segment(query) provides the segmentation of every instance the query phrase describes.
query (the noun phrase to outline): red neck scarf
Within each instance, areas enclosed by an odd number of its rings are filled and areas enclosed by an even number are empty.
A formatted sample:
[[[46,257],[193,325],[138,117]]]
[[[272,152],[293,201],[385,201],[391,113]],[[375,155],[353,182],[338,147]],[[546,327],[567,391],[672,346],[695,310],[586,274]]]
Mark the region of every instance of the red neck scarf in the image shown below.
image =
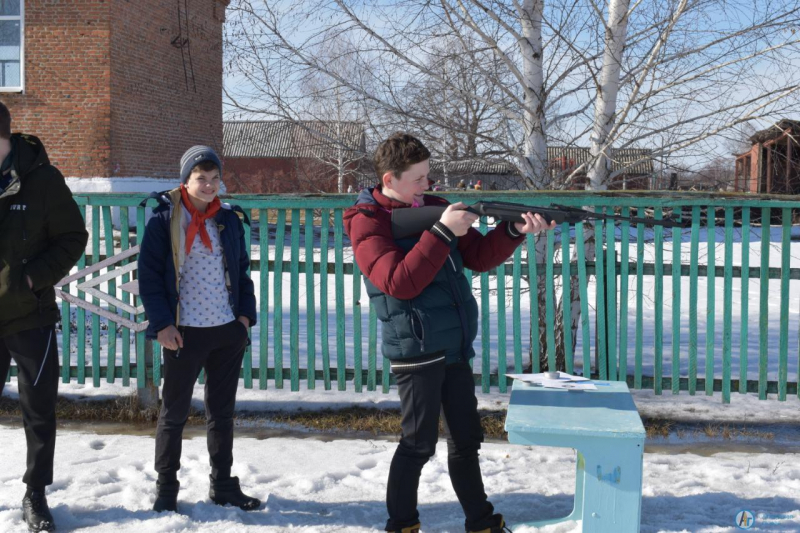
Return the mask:
[[[221,209],[221,203],[218,197],[215,197],[213,201],[208,204],[205,213],[198,211],[191,202],[185,186],[181,186],[181,193],[182,203],[192,216],[191,221],[186,231],[185,246],[185,253],[189,254],[195,237],[199,233],[202,242],[210,251],[212,248],[212,244],[205,226],[205,221],[213,217]]]

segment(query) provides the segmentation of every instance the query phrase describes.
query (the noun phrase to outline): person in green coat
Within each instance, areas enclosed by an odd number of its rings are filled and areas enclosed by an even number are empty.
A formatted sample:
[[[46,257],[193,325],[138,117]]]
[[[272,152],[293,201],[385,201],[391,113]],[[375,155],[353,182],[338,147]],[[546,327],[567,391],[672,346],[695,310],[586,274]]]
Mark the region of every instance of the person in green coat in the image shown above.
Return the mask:
[[[52,531],[55,526],[45,498],[45,487],[52,483],[56,430],[55,408],[58,388],[59,364],[55,326],[61,317],[55,299],[54,285],[67,274],[83,254],[88,238],[83,219],[63,176],[50,162],[43,144],[37,137],[17,133],[11,134],[11,117],[8,108],[0,101],[0,241],[0,395],[3,389],[12,357],[17,364],[19,396],[27,445],[27,468],[22,481],[28,486],[23,501],[23,513],[30,531]]]

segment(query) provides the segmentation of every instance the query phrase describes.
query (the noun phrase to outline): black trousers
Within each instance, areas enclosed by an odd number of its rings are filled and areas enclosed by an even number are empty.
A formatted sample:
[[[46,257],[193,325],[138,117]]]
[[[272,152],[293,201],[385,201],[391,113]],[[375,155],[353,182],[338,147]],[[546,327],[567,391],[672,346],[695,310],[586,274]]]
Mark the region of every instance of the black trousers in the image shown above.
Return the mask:
[[[11,359],[15,361],[19,372],[17,377],[22,415],[27,444],[27,468],[22,481],[33,487],[45,487],[53,482],[53,464],[56,435],[56,415],[55,410],[58,390],[59,368],[57,341],[54,324],[21,332],[0,338],[0,395],[3,390]]]
[[[387,505],[389,516],[386,531],[398,530],[418,523],[417,495],[421,470],[436,450],[440,413],[443,414],[447,432],[448,468],[451,481],[466,518],[465,527],[469,530],[481,530],[494,523],[492,517],[494,510],[485,493],[479,463],[478,453],[483,437],[477,406],[471,367],[465,362],[447,365],[443,362],[422,367],[396,375],[401,405],[401,418],[402,435],[390,467],[387,491]]]
[[[228,477],[233,460],[233,418],[235,402],[244,350],[248,340],[248,329],[237,320],[224,325],[206,328],[190,327],[179,328],[183,337],[184,347],[177,352],[164,348],[162,406],[156,430],[155,469],[159,474],[174,476],[180,468],[180,460],[182,448],[182,433],[189,414],[194,385],[202,368],[206,370],[205,395],[204,399],[207,422],[207,444],[213,476],[222,479]]]

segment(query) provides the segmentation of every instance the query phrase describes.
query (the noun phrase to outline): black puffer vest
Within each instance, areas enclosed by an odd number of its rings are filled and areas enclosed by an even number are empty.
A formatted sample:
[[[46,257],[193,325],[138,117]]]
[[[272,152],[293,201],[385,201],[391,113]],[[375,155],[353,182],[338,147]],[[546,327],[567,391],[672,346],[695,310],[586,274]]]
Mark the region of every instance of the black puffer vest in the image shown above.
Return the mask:
[[[448,364],[460,361],[466,361],[475,356],[472,344],[477,335],[478,321],[478,306],[464,273],[462,257],[457,248],[458,238],[449,243],[451,249],[448,259],[430,284],[414,299],[402,300],[383,293],[365,277],[367,292],[381,322],[383,355],[393,361],[424,360],[429,356],[439,356],[443,353]],[[418,237],[397,240],[396,244],[405,251],[410,251],[419,241]]]

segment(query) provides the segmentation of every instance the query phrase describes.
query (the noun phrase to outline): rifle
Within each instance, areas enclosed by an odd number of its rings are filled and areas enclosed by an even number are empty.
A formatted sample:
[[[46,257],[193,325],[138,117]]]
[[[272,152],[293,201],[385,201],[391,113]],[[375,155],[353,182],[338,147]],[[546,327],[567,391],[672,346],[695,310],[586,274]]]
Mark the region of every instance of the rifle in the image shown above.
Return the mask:
[[[599,213],[578,208],[552,204],[546,207],[532,206],[507,202],[495,202],[488,201],[475,203],[465,209],[480,216],[494,217],[495,222],[502,221],[525,223],[522,213],[540,214],[548,224],[553,220],[558,224],[566,223],[573,224],[588,220],[612,220],[618,222],[626,221],[633,223],[670,228],[683,226],[682,224],[669,218],[659,220],[650,218],[632,217]],[[438,221],[447,206],[423,206],[416,208],[392,209],[392,231],[394,239],[400,239],[421,233],[429,229]]]

